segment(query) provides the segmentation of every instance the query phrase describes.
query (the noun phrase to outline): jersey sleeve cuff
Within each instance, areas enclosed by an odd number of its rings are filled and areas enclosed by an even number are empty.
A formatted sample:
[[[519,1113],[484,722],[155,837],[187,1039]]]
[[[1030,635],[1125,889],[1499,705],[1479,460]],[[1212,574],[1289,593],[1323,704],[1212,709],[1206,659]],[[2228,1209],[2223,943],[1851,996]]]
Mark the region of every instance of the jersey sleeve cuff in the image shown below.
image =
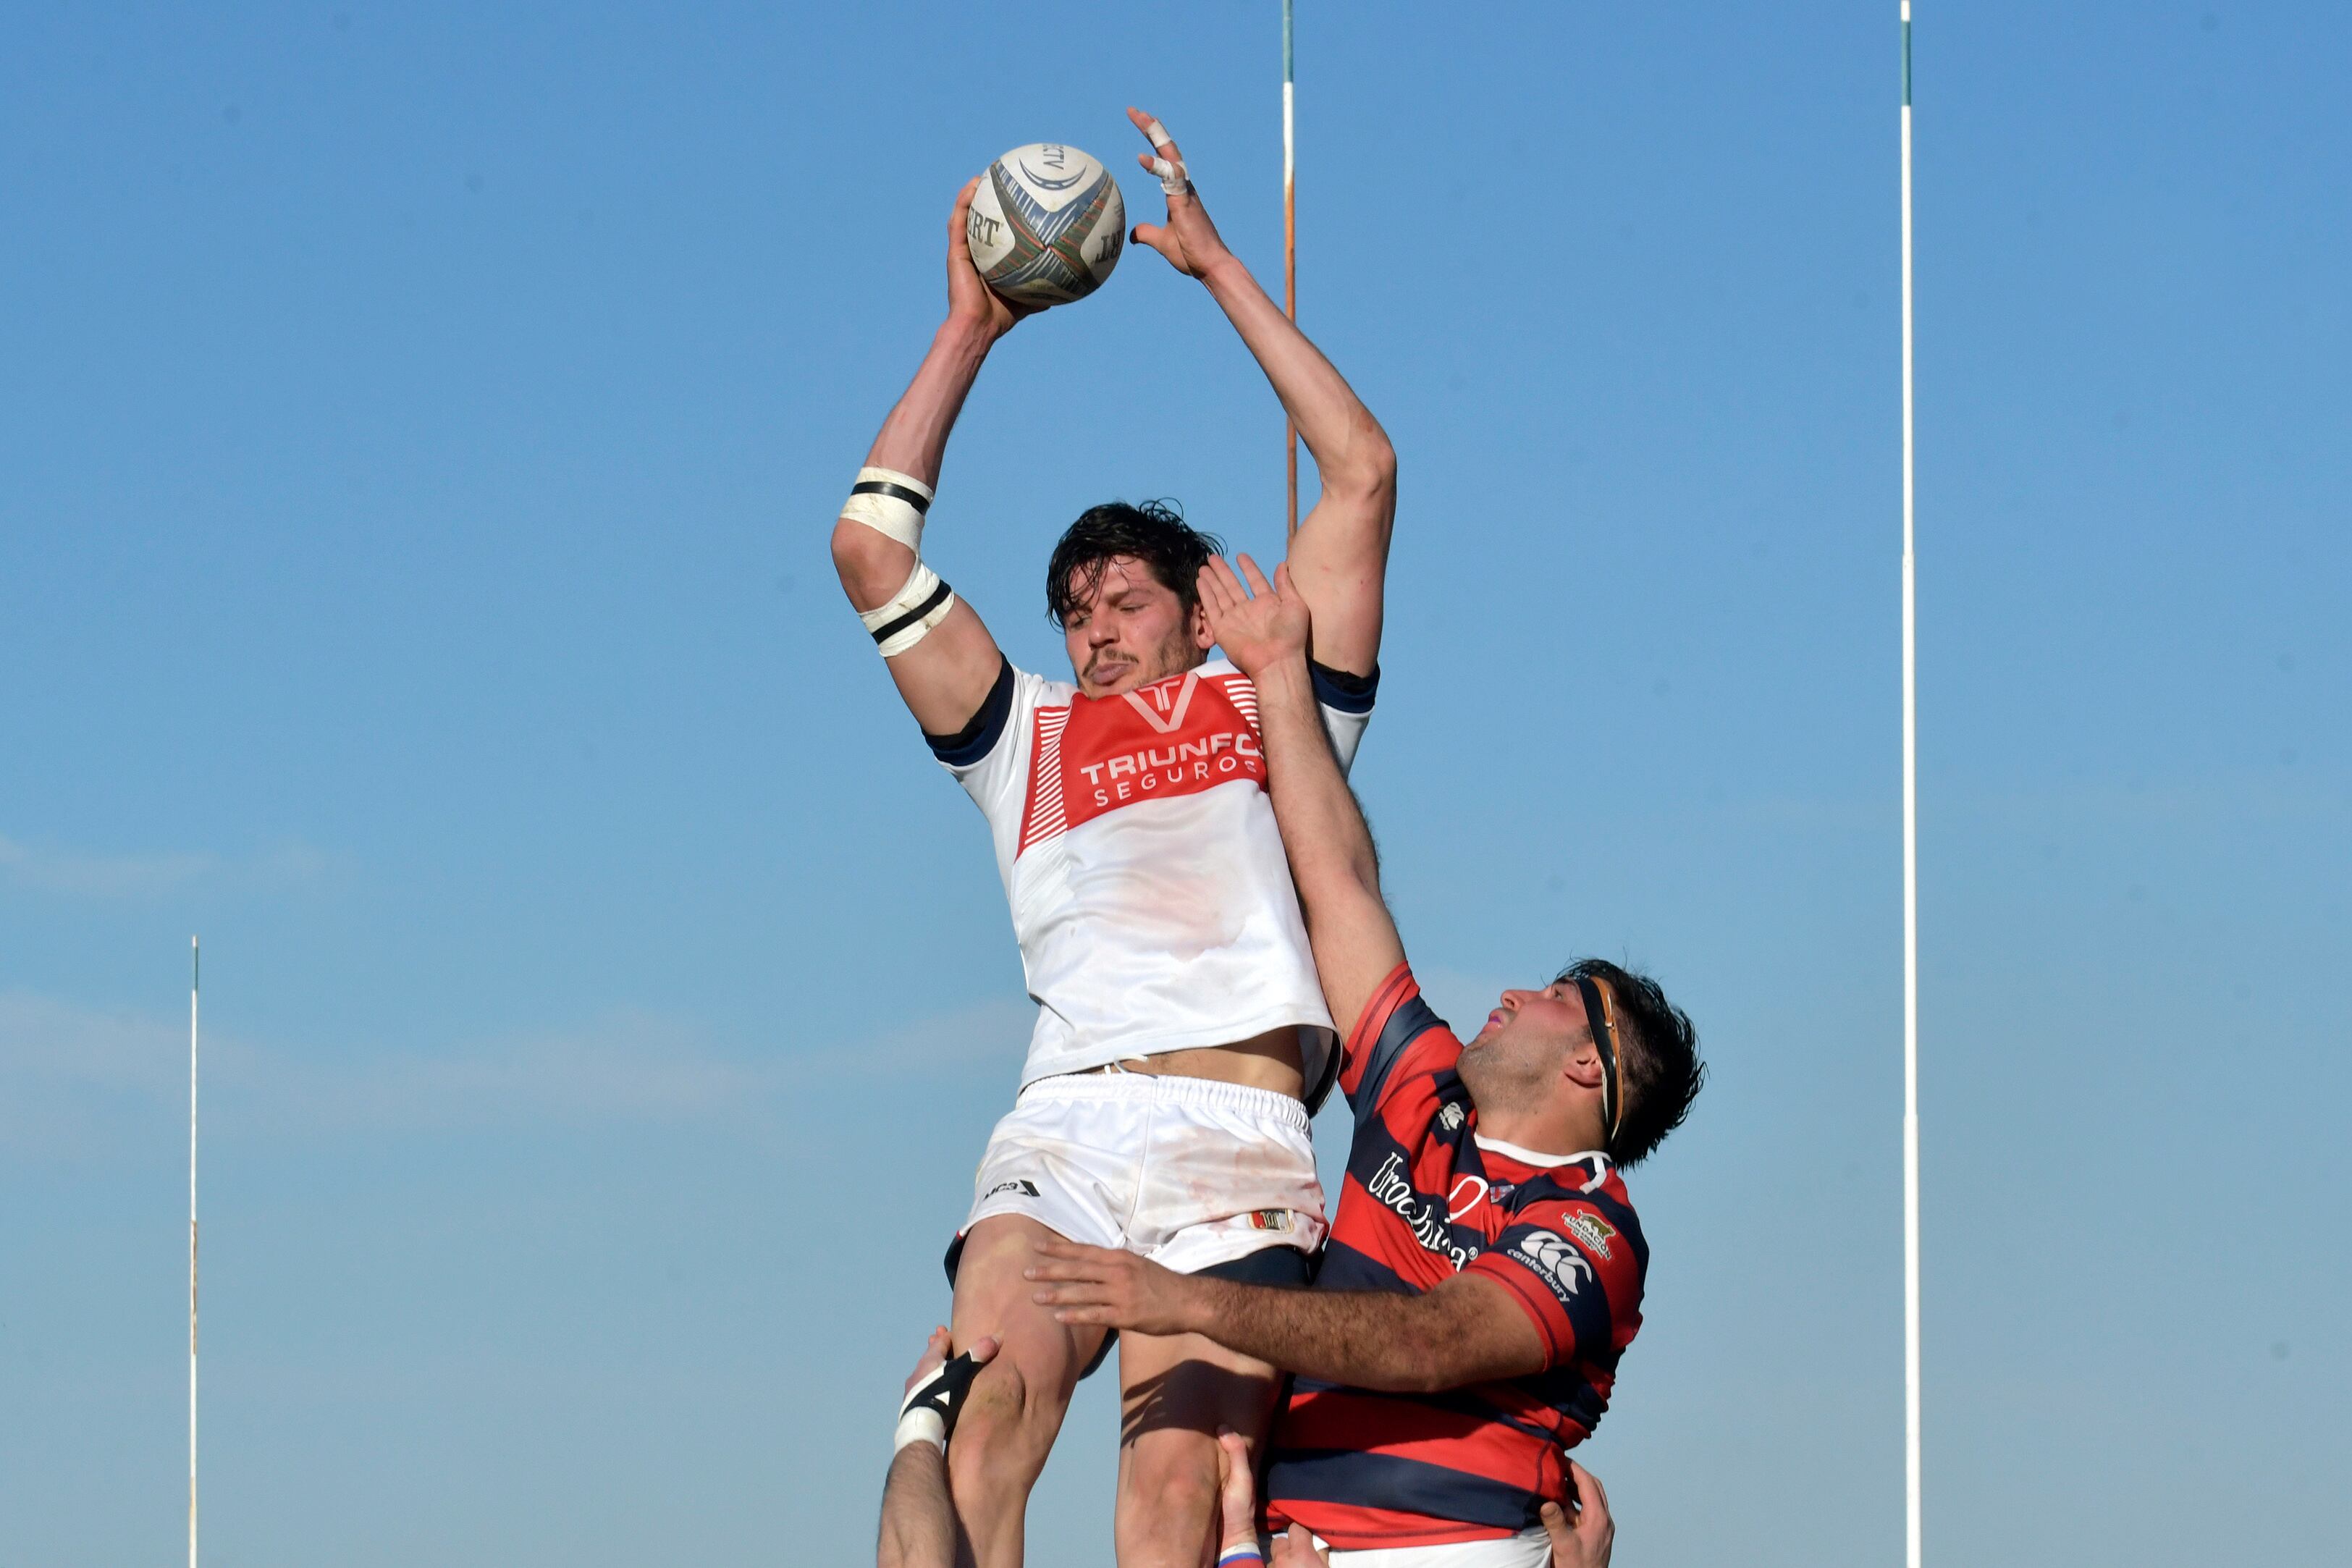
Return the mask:
[[[1418,993],[1408,962],[1401,962],[1381,983],[1364,1006],[1343,1046],[1348,1056],[1359,1058],[1376,1044],[1391,1013],[1411,994]]]
[[[1013,668],[1008,658],[1003,658],[992,687],[969,722],[961,730],[950,735],[936,735],[925,731],[924,739],[940,763],[952,769],[970,768],[992,752],[1004,733],[1013,703],[1014,683]]]
[[[1373,708],[1380,679],[1380,670],[1377,662],[1369,675],[1360,676],[1329,668],[1309,658],[1311,682],[1318,700],[1322,706],[1347,714],[1360,715],[1370,713]]]
[[[1473,1260],[1468,1268],[1504,1286],[1535,1326],[1546,1347],[1549,1365],[1558,1365],[1567,1361],[1572,1350],[1572,1328],[1563,1334],[1560,1308],[1552,1294],[1524,1268],[1490,1251]]]

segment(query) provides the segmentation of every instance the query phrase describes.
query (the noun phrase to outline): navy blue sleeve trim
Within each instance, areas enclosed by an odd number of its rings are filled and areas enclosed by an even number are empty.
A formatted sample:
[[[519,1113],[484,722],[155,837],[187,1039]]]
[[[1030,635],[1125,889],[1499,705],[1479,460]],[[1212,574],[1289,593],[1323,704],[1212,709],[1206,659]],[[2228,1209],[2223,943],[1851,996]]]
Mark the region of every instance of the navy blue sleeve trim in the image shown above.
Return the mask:
[[[1317,699],[1324,706],[1349,714],[1369,713],[1373,707],[1381,673],[1377,662],[1369,675],[1360,676],[1335,669],[1310,659],[1310,676]]]
[[[1397,1060],[1414,1041],[1429,1031],[1445,1027],[1423,997],[1417,994],[1394,1008],[1367,1055],[1366,1063],[1350,1104],[1360,1126],[1375,1115]]]
[[[968,767],[980,762],[992,751],[1003,734],[1011,710],[1014,688],[1013,672],[1008,658],[1003,660],[990,691],[970,721],[953,735],[940,736],[925,731],[924,738],[939,761],[951,767]]]
[[[1310,1116],[1318,1113],[1339,1080],[1344,1059],[1344,1044],[1333,1031],[1318,1030],[1315,1032],[1323,1039],[1320,1066],[1314,1081],[1305,1086],[1307,1091],[1301,1098]],[[1308,1063],[1314,1062],[1314,1053],[1307,1049],[1307,1041],[1302,1037],[1302,1055]]]

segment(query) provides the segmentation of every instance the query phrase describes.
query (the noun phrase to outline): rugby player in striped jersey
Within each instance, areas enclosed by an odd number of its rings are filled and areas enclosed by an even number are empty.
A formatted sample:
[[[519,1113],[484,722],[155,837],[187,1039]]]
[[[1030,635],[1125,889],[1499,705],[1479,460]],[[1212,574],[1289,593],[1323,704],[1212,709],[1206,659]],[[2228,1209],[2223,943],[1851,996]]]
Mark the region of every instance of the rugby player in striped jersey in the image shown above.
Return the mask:
[[[1647,1156],[1685,1116],[1705,1076],[1692,1025],[1651,980],[1600,960],[1580,961],[1539,988],[1507,991],[1473,1040],[1459,1040],[1423,1001],[1381,895],[1372,840],[1317,720],[1306,655],[1311,615],[1285,567],[1271,584],[1242,556],[1254,597],[1222,560],[1203,569],[1201,592],[1213,632],[1257,690],[1274,800],[1332,1016],[1350,1022],[1339,1079],[1356,1118],[1346,1182],[1313,1289],[1282,1289],[1176,1275],[1129,1254],[1041,1240],[1033,1298],[1065,1322],[1159,1334],[1195,1333],[1296,1373],[1274,1434],[1267,1490],[1269,1523],[1311,1530],[1342,1564],[1360,1552],[1386,1568],[1535,1568],[1550,1558],[1545,1510],[1569,1500],[1568,1450],[1589,1436],[1606,1407],[1619,1360],[1638,1330],[1648,1248],[1619,1172]]]
[[[1108,1347],[1106,1329],[1061,1323],[1031,1302],[1023,1272],[1036,1239],[1060,1237],[1131,1249],[1183,1273],[1300,1281],[1327,1226],[1307,1124],[1337,1063],[1336,1043],[1265,787],[1253,686],[1212,649],[1195,584],[1216,543],[1165,508],[1116,503],[1088,509],[1063,537],[1046,567],[1046,605],[1065,636],[1072,681],[1013,668],[976,614],[921,559],[919,542],[951,428],[986,357],[1018,318],[973,269],[967,236],[971,185],[950,220],[948,316],[914,380],[881,427],[832,538],[838,574],[933,752],[983,812],[1038,1014],[1016,1103],[992,1133],[950,1258],[954,1347],[993,1334],[1002,1349],[976,1375],[947,1467],[958,1523],[978,1568],[1018,1568],[1024,1508],[1078,1379]],[[1318,617],[1312,671],[1328,744],[1351,753],[1372,709],[1395,485],[1395,458],[1381,427],[1339,374],[1223,244],[1160,122],[1130,110],[1167,196],[1167,223],[1139,226],[1134,238],[1202,286],[1262,368],[1317,462],[1322,490],[1291,544],[1291,565]],[[1197,1336],[1131,1334],[1118,1344],[1124,1399],[1116,1530],[1121,1568],[1199,1568],[1212,1543],[1220,1426],[1261,1436],[1274,1411],[1278,1374],[1263,1362]],[[1138,392],[1163,392],[1139,368]]]

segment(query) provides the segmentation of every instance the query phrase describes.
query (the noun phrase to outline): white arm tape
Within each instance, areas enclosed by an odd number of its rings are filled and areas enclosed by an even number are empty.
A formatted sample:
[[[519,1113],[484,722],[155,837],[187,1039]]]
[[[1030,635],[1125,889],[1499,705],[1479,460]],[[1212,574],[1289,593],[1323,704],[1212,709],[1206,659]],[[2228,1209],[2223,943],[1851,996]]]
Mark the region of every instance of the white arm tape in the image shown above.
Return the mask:
[[[928,1443],[943,1453],[947,1436],[944,1421],[937,1410],[927,1407],[910,1408],[900,1416],[894,1436],[894,1454],[912,1443]]]
[[[949,615],[956,601],[952,591],[930,567],[918,560],[906,584],[889,601],[876,609],[860,612],[860,616],[885,658],[894,658],[915,647]]]
[[[851,495],[839,514],[843,519],[865,525],[919,552],[927,510],[934,498],[934,490],[913,477],[889,469],[868,467],[860,468]]]
[[[1191,186],[1184,163],[1161,156],[1150,160],[1151,173],[1160,180],[1163,193],[1171,195],[1185,194]],[[1160,121],[1155,118],[1145,128],[1145,132],[1156,153],[1164,154],[1175,144]]]

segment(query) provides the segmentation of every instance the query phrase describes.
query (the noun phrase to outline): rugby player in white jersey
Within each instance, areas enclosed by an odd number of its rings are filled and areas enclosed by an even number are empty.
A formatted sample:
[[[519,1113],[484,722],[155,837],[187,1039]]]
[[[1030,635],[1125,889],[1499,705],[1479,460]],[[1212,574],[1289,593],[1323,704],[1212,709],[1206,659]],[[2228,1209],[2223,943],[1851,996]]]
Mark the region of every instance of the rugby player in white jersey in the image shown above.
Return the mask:
[[[1172,1269],[1297,1283],[1326,1226],[1307,1125],[1334,1066],[1326,1009],[1265,788],[1252,684],[1211,650],[1196,574],[1217,546],[1163,508],[1093,507],[1067,531],[1048,566],[1048,607],[1065,633],[1074,683],[1013,669],[977,615],[920,560],[920,537],[950,429],[989,351],[1021,318],[973,269],[966,231],[974,183],[959,195],[950,224],[948,314],[912,384],[886,420],[832,538],[837,571],[928,742],[987,816],[1038,1016],[1015,1107],[992,1135],[951,1258],[954,1346],[993,1335],[1002,1348],[973,1382],[948,1468],[959,1527],[979,1568],[1020,1563],[1025,1504],[1077,1381],[1107,1347],[1105,1331],[1058,1324],[1022,1277],[1043,1237],[1129,1248]],[[1318,464],[1322,493],[1289,547],[1292,575],[1312,605],[1324,716],[1342,759],[1350,756],[1371,708],[1395,487],[1394,454],[1377,420],[1221,241],[1160,123],[1130,109],[1168,200],[1165,226],[1139,225],[1131,237],[1205,286],[1265,374]],[[1123,1405],[1116,1542],[1122,1568],[1198,1568],[1213,1544],[1220,1426],[1262,1436],[1276,1390],[1276,1370],[1199,1337],[1129,1335],[1118,1346]],[[1136,416],[1166,390],[1139,370]]]

